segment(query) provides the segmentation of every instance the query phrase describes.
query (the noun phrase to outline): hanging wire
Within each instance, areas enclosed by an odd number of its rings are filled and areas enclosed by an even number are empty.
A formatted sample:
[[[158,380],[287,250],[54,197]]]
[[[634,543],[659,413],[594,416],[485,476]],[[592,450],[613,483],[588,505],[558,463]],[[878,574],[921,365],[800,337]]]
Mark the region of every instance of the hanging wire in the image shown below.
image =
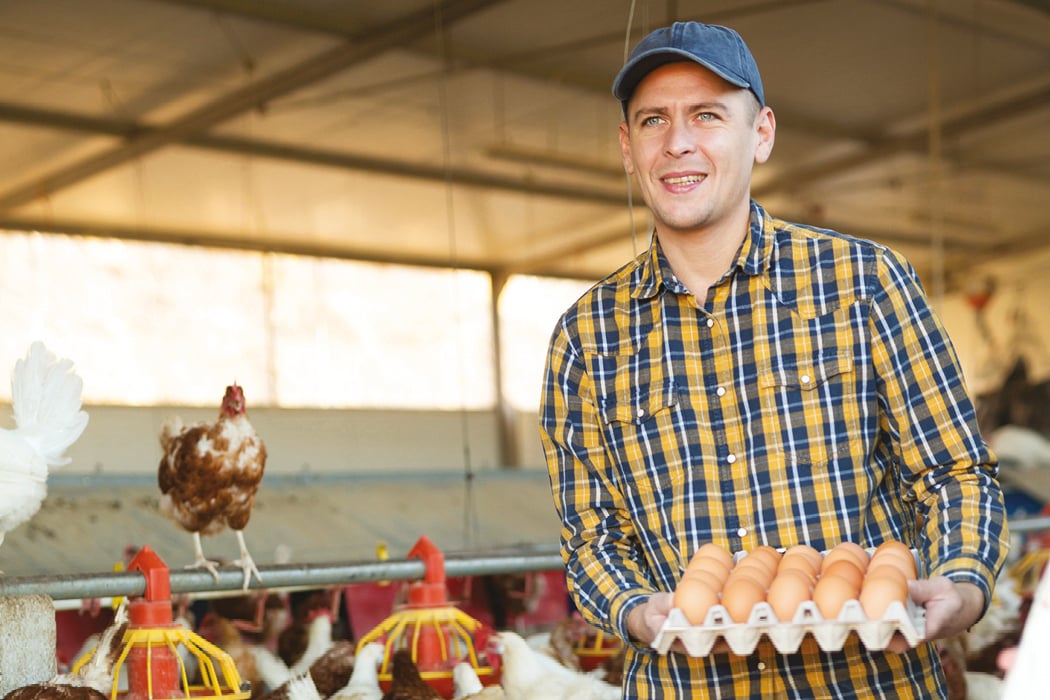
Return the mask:
[[[459,271],[453,184],[451,176],[451,138],[449,122],[449,103],[447,93],[447,85],[451,62],[443,22],[441,3],[435,0],[435,29],[438,52],[443,68],[437,84],[439,99],[439,114],[442,142],[442,163],[443,167],[446,205],[446,225],[450,262],[453,273],[453,302],[458,311],[457,318],[460,325],[457,341],[459,348],[461,387],[466,386],[466,376],[462,346],[463,335],[459,278]],[[475,475],[472,466],[470,430],[465,399],[461,390],[461,436],[463,447],[464,477],[464,547],[470,547],[480,529],[473,488]]]
[[[633,257],[637,257],[639,253],[637,230],[634,214],[633,192],[630,173],[624,169],[628,209],[632,244]],[[625,64],[630,54],[631,36],[632,28],[636,7],[636,0],[631,0],[627,21],[624,45],[623,58]]]
[[[937,0],[928,0],[928,43],[929,49],[928,66],[929,116],[929,154],[931,229],[931,269],[933,297],[937,304],[942,304],[945,292],[944,233],[943,171],[942,122],[941,116],[939,28],[939,13],[937,7]]]

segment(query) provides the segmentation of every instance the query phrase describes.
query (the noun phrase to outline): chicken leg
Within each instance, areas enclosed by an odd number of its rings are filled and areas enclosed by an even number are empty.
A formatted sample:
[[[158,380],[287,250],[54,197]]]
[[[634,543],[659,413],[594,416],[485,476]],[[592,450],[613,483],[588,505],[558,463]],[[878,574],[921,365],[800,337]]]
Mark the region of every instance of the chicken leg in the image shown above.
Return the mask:
[[[261,585],[262,581],[261,576],[249,552],[248,552],[242,530],[234,530],[240,547],[240,557],[232,562],[240,567],[244,573],[243,590],[248,591],[250,581],[253,574]]]
[[[188,565],[184,568],[203,568],[209,571],[212,575],[214,580],[218,582],[218,573],[216,568],[217,562],[206,559],[204,555],[201,540],[200,532],[192,532],[195,550],[195,559],[194,563]]]

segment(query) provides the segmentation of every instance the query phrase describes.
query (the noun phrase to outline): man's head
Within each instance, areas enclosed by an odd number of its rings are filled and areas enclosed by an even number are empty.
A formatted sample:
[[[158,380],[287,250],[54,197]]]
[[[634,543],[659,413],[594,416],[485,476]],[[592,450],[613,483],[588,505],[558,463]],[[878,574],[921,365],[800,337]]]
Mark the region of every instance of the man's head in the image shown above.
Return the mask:
[[[669,26],[655,30],[643,39],[634,49],[613,83],[613,93],[621,102],[625,116],[629,101],[639,83],[654,69],[668,63],[682,61],[692,61],[706,68],[733,85],[750,90],[761,106],[765,106],[764,92],[757,64],[743,39],[733,30],[725,27],[694,22],[677,22]]]

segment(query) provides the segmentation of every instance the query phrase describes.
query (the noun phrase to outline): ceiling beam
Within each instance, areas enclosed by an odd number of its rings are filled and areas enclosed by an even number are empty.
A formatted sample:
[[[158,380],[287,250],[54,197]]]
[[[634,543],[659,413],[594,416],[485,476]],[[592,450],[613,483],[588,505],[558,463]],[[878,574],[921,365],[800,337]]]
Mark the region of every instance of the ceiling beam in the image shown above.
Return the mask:
[[[504,0],[447,0],[438,11],[430,7],[363,32],[358,40],[339,45],[302,62],[234,91],[198,108],[158,129],[128,139],[122,144],[36,179],[32,182],[0,194],[0,212],[7,211],[38,198],[79,183],[95,175],[166,146],[186,139],[270,100],[337,73],[391,49],[418,40],[435,32],[439,26],[446,26]]]
[[[859,168],[900,153],[925,150],[929,136],[926,129],[919,128],[900,135],[887,137],[869,147],[861,149],[855,153],[814,164],[790,168],[753,188],[752,195],[758,198],[777,193],[790,192],[817,181],[854,169]],[[1018,118],[1028,112],[1045,109],[1050,102],[1050,85],[1043,84],[1024,93],[988,103],[965,114],[943,120],[940,129],[942,139],[948,140],[962,137],[968,133],[983,130],[999,122]]]

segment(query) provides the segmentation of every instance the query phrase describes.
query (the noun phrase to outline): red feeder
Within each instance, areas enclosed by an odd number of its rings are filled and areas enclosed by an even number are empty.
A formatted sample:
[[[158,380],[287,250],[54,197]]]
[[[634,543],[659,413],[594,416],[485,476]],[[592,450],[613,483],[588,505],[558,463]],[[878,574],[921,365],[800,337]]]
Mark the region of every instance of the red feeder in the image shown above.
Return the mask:
[[[251,695],[249,684],[242,680],[230,656],[198,635],[174,622],[171,607],[169,570],[161,558],[148,546],[143,546],[129,564],[128,571],[141,571],[147,582],[143,597],[130,599],[128,603],[128,627],[123,640],[124,646],[114,666],[111,700],[169,700],[188,698],[235,700],[248,700]],[[202,685],[191,685],[179,647],[197,659]],[[128,665],[128,693],[118,693],[118,679],[125,660]],[[73,670],[77,671],[92,657],[94,650],[79,660]],[[224,683],[219,678],[216,666],[221,670]]]
[[[357,650],[372,642],[383,643],[385,654],[378,676],[383,690],[389,690],[392,679],[390,661],[394,652],[400,649],[409,649],[422,678],[445,698],[451,698],[453,694],[452,670],[457,663],[466,662],[471,663],[483,686],[499,683],[499,657],[476,651],[479,645],[483,648],[491,631],[480,622],[448,602],[443,553],[426,536],[422,536],[409,552],[407,556],[423,559],[425,566],[424,580],[409,584],[407,590],[408,601],[359,640]]]

